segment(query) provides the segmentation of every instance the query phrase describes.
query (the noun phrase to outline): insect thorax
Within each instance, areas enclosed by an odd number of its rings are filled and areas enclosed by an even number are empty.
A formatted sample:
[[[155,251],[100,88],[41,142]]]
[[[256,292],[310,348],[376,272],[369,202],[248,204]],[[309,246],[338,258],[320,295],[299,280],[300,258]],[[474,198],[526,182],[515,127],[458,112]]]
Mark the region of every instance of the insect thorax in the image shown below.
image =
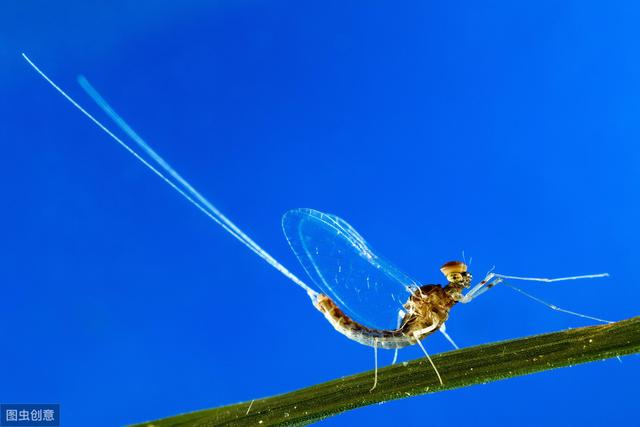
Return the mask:
[[[413,344],[434,332],[447,320],[451,309],[462,297],[462,290],[470,285],[471,276],[466,270],[466,264],[459,262],[451,262],[444,265],[442,270],[448,281],[447,286],[435,285],[424,285],[415,289],[402,308],[404,313],[398,328],[385,330],[371,328],[357,322],[341,310],[331,298],[323,294],[317,295],[314,304],[336,330],[353,340],[369,346],[379,346],[383,348],[399,348]]]
[[[419,288],[413,293],[404,306],[406,312],[400,329],[407,335],[412,335],[414,332],[427,330],[431,333],[441,326],[447,319],[451,308],[457,301],[450,294],[447,290],[440,285],[424,285]]]

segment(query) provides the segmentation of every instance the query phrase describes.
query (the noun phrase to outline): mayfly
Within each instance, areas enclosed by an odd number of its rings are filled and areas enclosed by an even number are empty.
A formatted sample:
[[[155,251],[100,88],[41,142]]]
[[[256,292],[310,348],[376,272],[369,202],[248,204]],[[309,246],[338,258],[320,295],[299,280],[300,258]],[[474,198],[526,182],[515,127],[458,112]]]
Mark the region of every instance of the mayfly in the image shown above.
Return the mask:
[[[284,214],[282,222],[284,232],[293,251],[320,293],[291,272],[249,237],[196,190],[142,139],[110,106],[89,82],[82,75],[78,80],[82,88],[115,123],[145,154],[138,153],[86,110],[55,83],[23,53],[23,57],[32,68],[68,101],[109,136],[197,208],[264,260],[307,292],[313,304],[337,331],[357,342],[374,348],[374,389],[377,383],[377,348],[395,350],[393,364],[397,359],[397,350],[417,343],[431,364],[440,384],[445,383],[421,341],[438,330],[454,347],[459,348],[446,331],[445,323],[454,304],[469,302],[506,279],[549,282],[604,277],[607,273],[567,277],[552,279],[511,276],[490,272],[479,283],[472,287],[472,277],[464,261],[449,261],[440,268],[447,281],[446,285],[421,285],[392,264],[376,254],[358,232],[341,218],[311,209],[294,209]],[[543,301],[511,285],[507,286],[554,310],[605,323],[609,321],[563,309]]]

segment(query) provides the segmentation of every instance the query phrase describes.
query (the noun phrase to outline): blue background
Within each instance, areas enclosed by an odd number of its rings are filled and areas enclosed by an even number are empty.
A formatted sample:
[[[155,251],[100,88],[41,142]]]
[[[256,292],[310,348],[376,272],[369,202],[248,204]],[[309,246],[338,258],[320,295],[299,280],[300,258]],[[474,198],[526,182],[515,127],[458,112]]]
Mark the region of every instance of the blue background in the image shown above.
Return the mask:
[[[472,271],[480,278],[492,265],[505,274],[548,276],[609,272],[612,278],[555,284],[523,283],[527,291],[567,308],[614,320],[637,315],[638,176],[640,128],[640,6],[635,2],[445,2],[243,1],[29,2],[4,2],[0,7],[0,125],[2,197],[0,255],[0,402],[60,402],[65,426],[120,425],[280,393],[372,368],[372,351],[337,334],[313,308],[303,292],[194,209],[79,114],[30,69],[19,55],[23,50],[70,93],[103,118],[74,80],[82,72],[150,143],[237,224],[298,275],[303,274],[280,229],[280,216],[291,207],[314,207],[346,218],[384,255],[424,283],[441,281],[439,265],[464,253],[473,257]],[[636,425],[638,358],[627,357],[488,384],[362,408],[325,421],[323,425]],[[448,331],[463,347],[592,323],[552,311],[500,286],[469,305],[454,308]],[[425,342],[433,353],[450,349],[442,337],[434,335]],[[400,352],[403,360],[420,357],[419,348]],[[390,363],[392,353],[384,352],[380,363]]]

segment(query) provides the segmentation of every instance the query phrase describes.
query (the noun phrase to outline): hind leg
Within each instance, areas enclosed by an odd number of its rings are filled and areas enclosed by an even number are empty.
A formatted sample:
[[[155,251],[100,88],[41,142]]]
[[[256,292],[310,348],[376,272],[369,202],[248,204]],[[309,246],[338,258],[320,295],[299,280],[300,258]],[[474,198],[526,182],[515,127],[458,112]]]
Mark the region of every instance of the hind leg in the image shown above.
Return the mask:
[[[377,354],[378,356],[378,340],[376,337],[374,340],[374,383],[372,387],[369,391],[370,392],[371,392],[376,388],[378,379],[378,359]]]
[[[413,334],[416,339],[418,344],[427,358],[437,375],[440,385],[444,385],[440,374],[437,368],[430,357],[425,348],[421,342],[418,337],[418,334]]]
[[[395,329],[400,329],[401,326],[404,319],[405,314],[406,314],[403,310],[399,310],[398,312],[397,323],[397,328]],[[395,348],[394,351],[394,355],[392,363],[393,366],[397,361],[399,350],[399,348]]]
[[[446,331],[446,327],[444,323],[443,323],[439,329],[439,330],[450,343],[456,350],[460,348],[458,346],[448,334]]]

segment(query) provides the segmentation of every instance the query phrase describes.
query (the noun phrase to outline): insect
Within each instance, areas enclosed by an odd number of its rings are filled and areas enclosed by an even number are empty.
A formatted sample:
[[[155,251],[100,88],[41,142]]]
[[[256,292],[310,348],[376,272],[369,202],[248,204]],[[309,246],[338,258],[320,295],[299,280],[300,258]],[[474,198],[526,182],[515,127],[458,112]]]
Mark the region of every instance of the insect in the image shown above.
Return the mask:
[[[507,279],[533,280],[545,282],[602,277],[607,274],[600,274],[549,279],[508,276],[490,272],[479,283],[464,294],[465,290],[471,287],[472,277],[464,262],[452,261],[445,263],[440,269],[447,281],[445,286],[429,284],[421,285],[392,264],[376,254],[358,232],[344,220],[336,216],[311,209],[295,209],[286,213],[283,218],[283,228],[291,247],[308,274],[323,292],[313,298],[314,304],[336,330],[352,340],[374,348],[375,370],[377,374],[377,348],[395,349],[393,364],[397,359],[397,350],[417,343],[430,362],[441,384],[443,380],[421,341],[438,330],[454,347],[459,348],[446,331],[445,323],[453,306],[459,303],[467,303]],[[565,310],[547,303],[517,288],[509,286],[517,291],[555,310],[602,322],[608,321]],[[378,382],[375,374],[373,389]]]
[[[459,303],[467,303],[506,279],[550,282],[568,280],[605,277],[607,273],[549,279],[502,275],[491,271],[476,285],[471,287],[472,277],[464,262],[452,261],[446,263],[440,268],[447,281],[446,285],[421,285],[392,264],[376,254],[358,232],[340,217],[310,209],[293,209],[283,216],[283,229],[291,247],[308,275],[322,292],[317,291],[291,272],[249,237],[194,188],[141,138],[112,108],[84,77],[79,77],[79,84],[97,104],[138,147],[142,152],[136,151],[91,114],[55,83],[23,53],[24,60],[58,92],[110,137],[192,204],[265,261],[307,292],[313,304],[337,331],[357,342],[374,348],[374,362],[375,370],[372,390],[377,386],[377,348],[395,349],[393,364],[397,359],[397,350],[417,343],[433,368],[441,385],[444,381],[421,341],[438,330],[454,347],[459,348],[446,331],[445,323],[453,306]],[[513,286],[507,286],[554,310],[605,323],[609,321],[563,309],[545,302]]]

